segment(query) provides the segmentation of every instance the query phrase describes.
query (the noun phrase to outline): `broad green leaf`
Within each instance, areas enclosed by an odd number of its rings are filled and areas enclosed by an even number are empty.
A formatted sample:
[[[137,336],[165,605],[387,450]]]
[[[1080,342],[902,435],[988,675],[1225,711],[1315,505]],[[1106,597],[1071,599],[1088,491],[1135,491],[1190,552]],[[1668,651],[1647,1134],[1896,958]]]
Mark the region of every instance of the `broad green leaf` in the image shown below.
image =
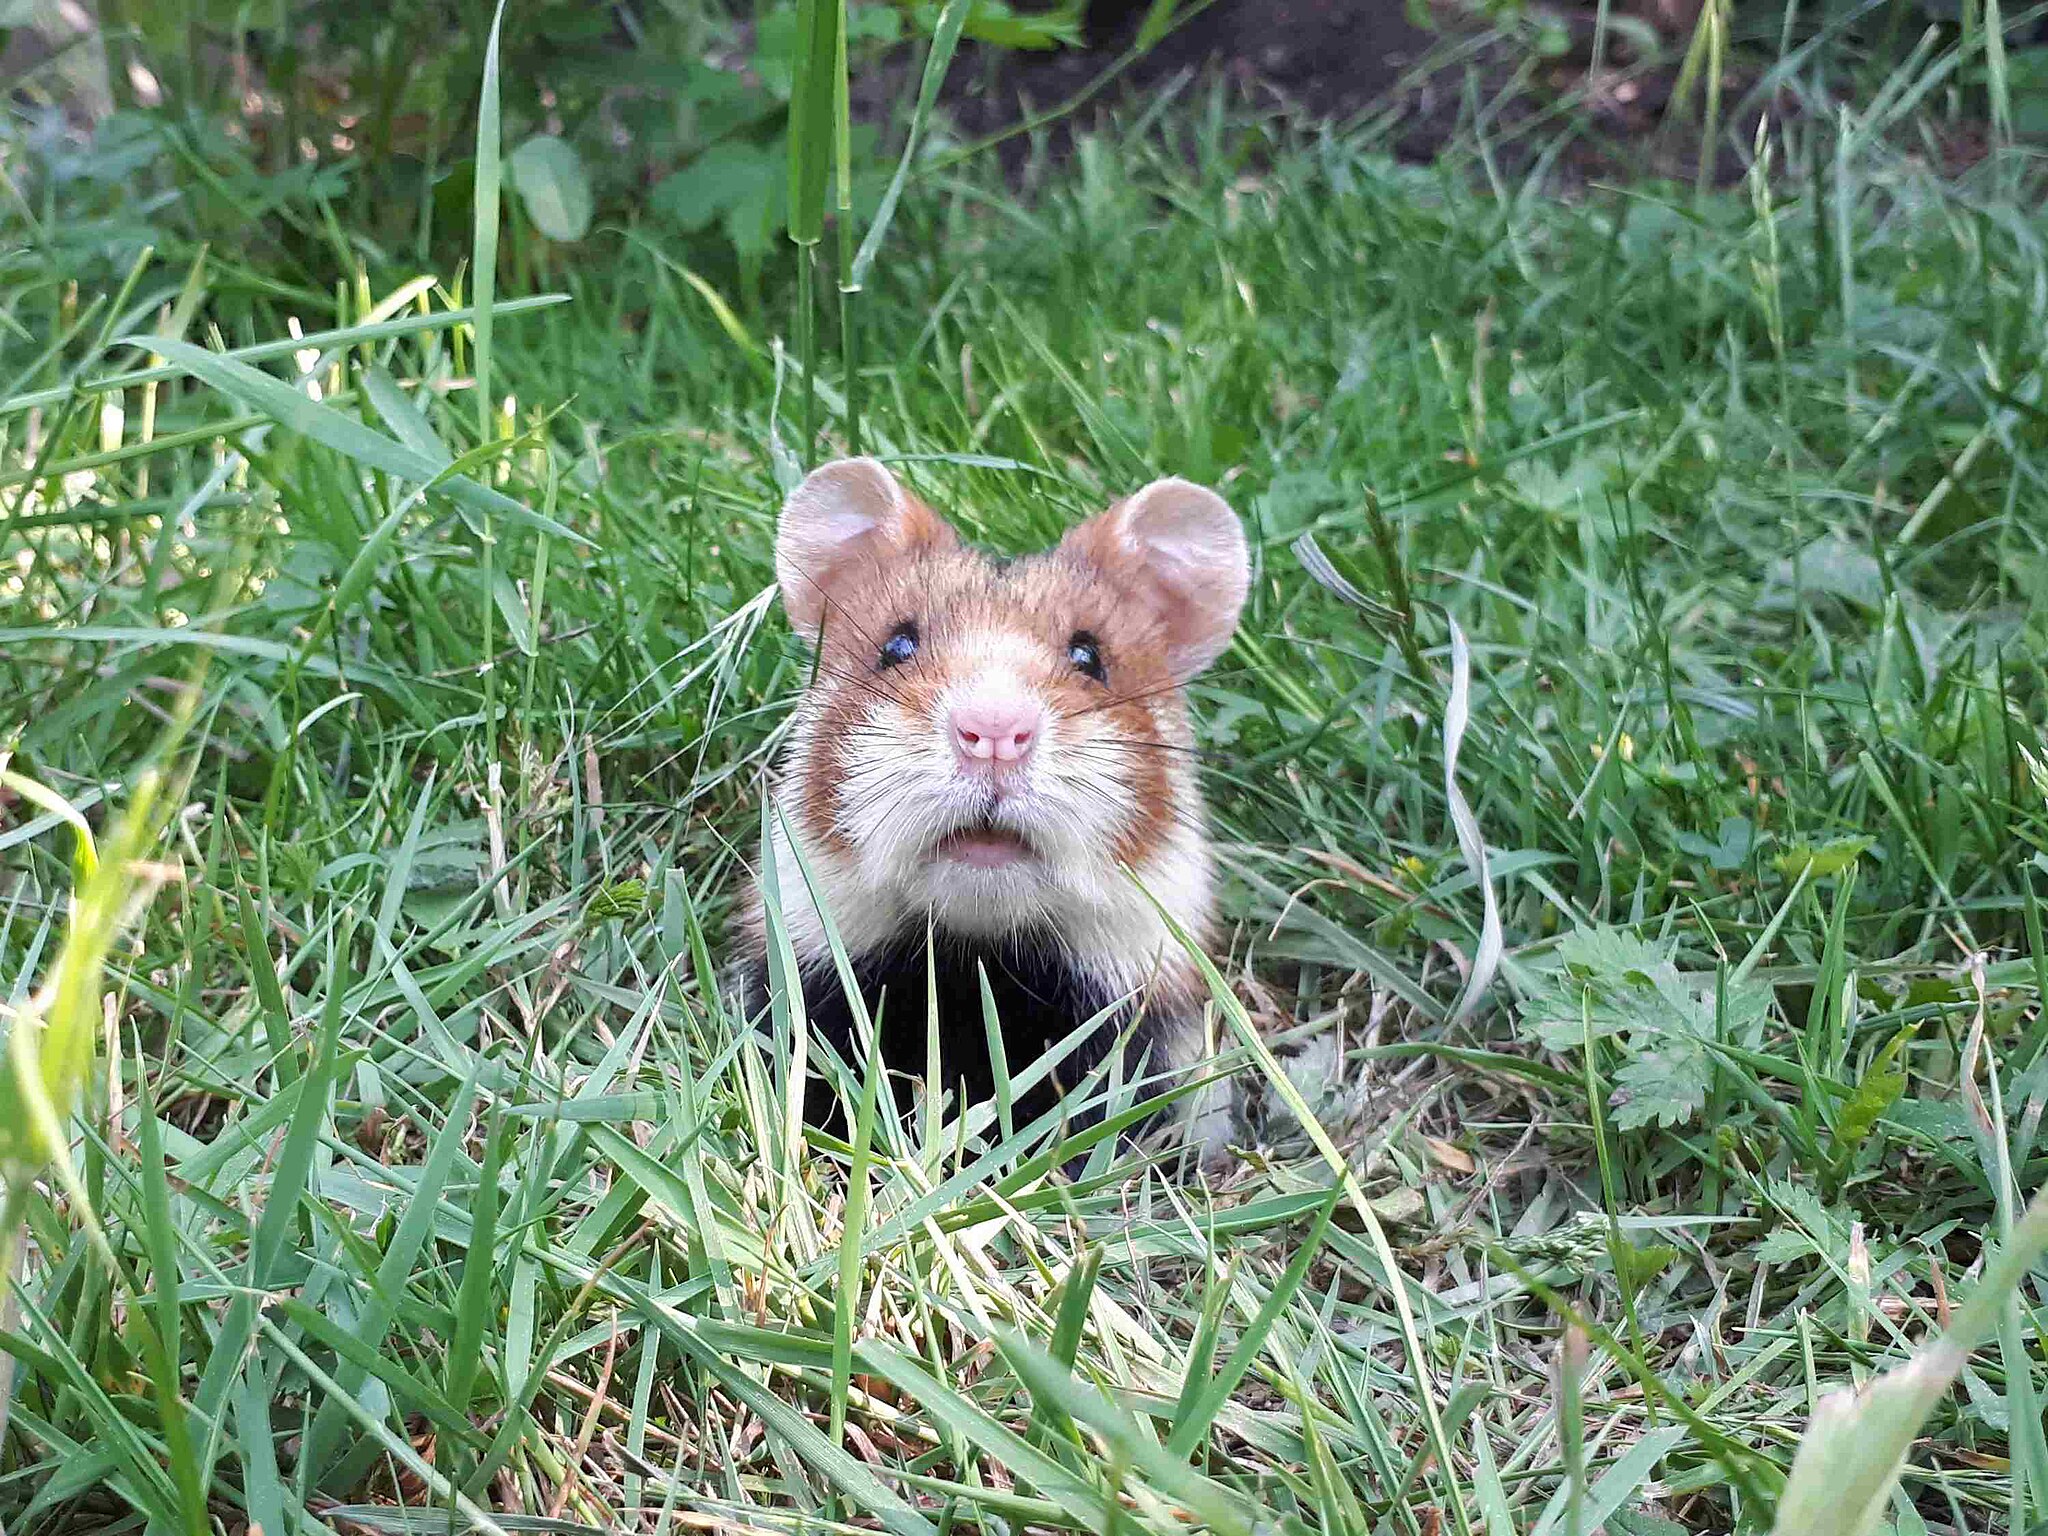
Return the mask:
[[[702,154],[658,183],[649,196],[654,211],[686,232],[695,232],[710,228],[730,212],[770,190],[785,170],[776,156],[745,141],[727,141],[707,148]]]
[[[1602,927],[1576,930],[1558,943],[1552,965],[1533,979],[1519,1027],[1550,1050],[1577,1051],[1587,1037],[1617,1040],[1623,1055],[1612,1100],[1615,1123],[1626,1130],[1654,1123],[1670,1126],[1688,1122],[1704,1105],[1713,1070],[1709,1046],[1719,1038],[1740,1038],[1764,1013],[1770,1002],[1768,986],[1751,980],[1726,988],[1728,1016],[1716,1028],[1716,975],[1678,970],[1672,943],[1648,941],[1626,930]]]
[[[505,162],[509,179],[530,218],[545,237],[560,244],[580,241],[589,230],[593,212],[593,195],[587,173],[575,148],[563,139],[549,135],[534,135],[515,149]]]

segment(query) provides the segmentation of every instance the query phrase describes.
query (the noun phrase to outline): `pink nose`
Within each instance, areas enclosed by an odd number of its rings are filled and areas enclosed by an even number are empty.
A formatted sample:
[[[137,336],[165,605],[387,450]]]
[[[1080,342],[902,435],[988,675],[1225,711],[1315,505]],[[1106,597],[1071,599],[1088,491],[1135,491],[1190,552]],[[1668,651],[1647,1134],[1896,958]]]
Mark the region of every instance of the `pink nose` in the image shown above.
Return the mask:
[[[1020,766],[1032,751],[1041,729],[1042,717],[1039,707],[1025,700],[973,700],[955,706],[950,713],[955,749],[965,766],[996,771]]]

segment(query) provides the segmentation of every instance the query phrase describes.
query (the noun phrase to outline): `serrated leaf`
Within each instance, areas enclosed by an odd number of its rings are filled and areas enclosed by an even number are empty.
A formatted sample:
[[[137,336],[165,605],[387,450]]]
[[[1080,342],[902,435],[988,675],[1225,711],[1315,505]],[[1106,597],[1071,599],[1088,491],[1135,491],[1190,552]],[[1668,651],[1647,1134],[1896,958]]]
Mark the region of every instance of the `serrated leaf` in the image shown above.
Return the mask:
[[[1707,1060],[1704,1051],[1695,1046],[1677,1044],[1647,1050],[1621,1066],[1615,1073],[1617,1087],[1609,1099],[1615,1124],[1624,1129],[1636,1129],[1653,1123],[1669,1127],[1687,1123],[1704,1105],[1708,1086]]]
[[[1812,1241],[1796,1228],[1780,1227],[1767,1234],[1754,1251],[1756,1259],[1761,1263],[1780,1264],[1791,1262],[1814,1255],[1817,1251]]]
[[[1530,999],[1522,1023],[1547,1049],[1572,1051],[1581,1045],[1589,1028],[1595,1039],[1620,1033],[1644,1021],[1660,980],[1677,978],[1672,944],[1650,942],[1626,930],[1602,927],[1576,930],[1558,943],[1555,968],[1546,973],[1547,986]]]
[[[593,926],[610,921],[634,919],[644,914],[648,904],[648,895],[645,883],[637,879],[628,879],[604,886],[591,897],[584,910],[583,919],[585,926]]]
[[[1831,1139],[1832,1165],[1836,1170],[1845,1170],[1871,1131],[1903,1094],[1906,1084],[1906,1074],[1896,1062],[1901,1048],[1915,1031],[1908,1029],[1899,1032],[1883,1049],[1859,1082],[1853,1094],[1839,1116]]]
[[[1717,977],[1708,971],[1682,972],[1675,962],[1676,943],[1647,940],[1627,930],[1602,927],[1577,930],[1559,942],[1553,967],[1542,974],[1524,1004],[1521,1029],[1548,1049],[1575,1053],[1588,1038],[1618,1040],[1626,1058],[1615,1074],[1617,1087],[1611,1100],[1617,1125],[1628,1130],[1655,1123],[1671,1127],[1691,1120],[1704,1105],[1713,1067],[1708,1045],[1716,1038]],[[1762,1017],[1771,1000],[1768,986],[1749,981],[1726,988],[1722,1033],[1737,1037]]]

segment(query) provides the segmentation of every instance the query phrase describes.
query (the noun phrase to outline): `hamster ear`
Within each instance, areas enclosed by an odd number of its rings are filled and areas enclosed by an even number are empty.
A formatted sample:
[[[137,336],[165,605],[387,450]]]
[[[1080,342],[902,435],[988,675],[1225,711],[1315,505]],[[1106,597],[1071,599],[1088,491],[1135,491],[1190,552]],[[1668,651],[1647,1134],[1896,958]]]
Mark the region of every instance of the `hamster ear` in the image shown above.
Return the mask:
[[[835,460],[811,472],[786,500],[778,521],[775,562],[782,602],[794,629],[814,638],[824,622],[827,609],[864,572],[919,551],[949,547],[956,542],[952,528],[902,486],[886,467],[870,457]]]
[[[1117,581],[1148,597],[1163,629],[1171,671],[1182,682],[1198,674],[1225,649],[1234,633],[1249,584],[1249,553],[1241,522],[1219,494],[1181,478],[1166,478],[1150,484],[1073,531],[1062,541]]]

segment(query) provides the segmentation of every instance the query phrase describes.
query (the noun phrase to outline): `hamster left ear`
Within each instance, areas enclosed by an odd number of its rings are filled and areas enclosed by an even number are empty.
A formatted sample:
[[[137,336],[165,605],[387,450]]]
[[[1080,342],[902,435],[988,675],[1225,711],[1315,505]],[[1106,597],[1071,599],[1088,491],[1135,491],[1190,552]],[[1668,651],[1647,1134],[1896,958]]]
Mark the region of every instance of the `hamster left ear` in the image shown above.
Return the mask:
[[[1221,495],[1181,478],[1159,479],[1072,531],[1064,542],[1116,579],[1148,594],[1165,634],[1170,670],[1183,682],[1201,672],[1228,646],[1249,588],[1249,552],[1241,523]]]
[[[909,493],[886,467],[870,457],[836,460],[813,471],[789,496],[778,520],[775,553],[777,578],[782,601],[795,630],[817,639],[830,607],[863,582],[872,583],[889,564],[954,545],[954,532],[934,511]]]

